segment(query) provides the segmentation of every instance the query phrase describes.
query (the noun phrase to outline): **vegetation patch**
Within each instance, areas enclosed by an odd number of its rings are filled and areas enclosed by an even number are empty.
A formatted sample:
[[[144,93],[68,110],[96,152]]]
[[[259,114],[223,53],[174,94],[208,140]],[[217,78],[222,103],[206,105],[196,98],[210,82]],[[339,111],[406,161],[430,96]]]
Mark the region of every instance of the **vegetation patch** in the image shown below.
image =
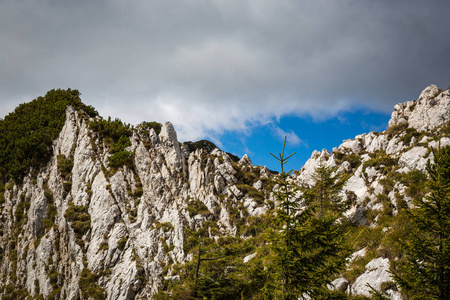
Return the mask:
[[[3,291],[2,300],[10,300],[23,299],[27,299],[31,297],[26,288],[20,288],[12,284],[7,284],[3,289]]]
[[[142,122],[140,125],[142,129],[146,129],[147,130],[153,129],[158,136],[161,132],[162,124],[154,121],[151,122]]]
[[[211,214],[207,207],[206,206],[202,201],[198,200],[190,200],[188,203],[187,209],[191,218],[199,214],[205,217]]]
[[[117,244],[117,248],[121,251],[123,251],[125,247],[128,240],[129,239],[126,236],[122,237],[122,238],[118,240]]]
[[[62,154],[61,154],[57,156],[57,165],[58,171],[61,177],[65,180],[69,180],[71,176],[71,174],[73,167],[73,158],[66,158],[66,156]]]
[[[56,214],[57,216],[57,211],[55,206],[54,203],[49,203],[47,206],[46,212],[46,216],[43,221],[43,226],[45,230],[45,231],[49,231],[55,224]]]
[[[385,151],[380,150],[372,153],[369,153],[370,159],[364,162],[363,167],[363,172],[365,172],[366,168],[369,167],[374,167],[375,169],[384,171],[385,170],[390,170],[390,166],[391,167],[397,164],[398,160],[398,158],[394,158],[387,154],[386,153]]]
[[[83,268],[79,281],[79,285],[83,298],[87,299],[100,300],[106,299],[106,292],[104,288],[100,287],[97,283],[98,279],[99,279],[99,275],[92,273],[88,268]]]
[[[83,104],[79,98],[80,94],[77,90],[62,90],[61,89],[48,91],[44,97],[39,97],[28,103],[20,104],[15,110],[0,121],[0,168],[0,180],[5,182],[12,178],[17,181],[21,179],[31,168],[37,170],[48,162],[52,154],[52,142],[59,134],[64,124],[66,116],[65,115],[66,108],[70,105],[79,111],[82,110],[92,117],[98,115],[93,107]]]
[[[69,207],[66,211],[64,215],[69,222],[73,230],[74,230],[77,242],[80,246],[84,246],[84,243],[81,237],[88,232],[91,228],[91,220],[90,216],[88,212],[88,206],[75,206],[74,202],[69,202]]]
[[[244,184],[252,186],[254,182],[260,179],[259,174],[260,173],[256,173],[256,170],[260,170],[256,168],[252,168],[251,166],[239,166],[236,162],[231,162],[233,167],[236,172],[235,176],[239,182],[241,182]]]
[[[236,186],[238,189],[249,197],[254,199],[258,204],[262,204],[264,201],[264,196],[263,192],[259,191],[255,188],[246,184],[240,184]]]
[[[408,123],[407,122],[399,124],[390,126],[389,127],[387,131],[388,137],[389,139],[405,131],[408,127]]]
[[[426,193],[428,188],[426,183],[428,178],[427,179],[427,175],[417,170],[413,170],[409,172],[402,174],[402,177],[400,178],[400,182],[406,186],[406,195],[411,197],[414,198],[418,198],[423,197]]]
[[[132,130],[130,124],[125,124],[119,119],[112,120],[109,116],[108,120],[101,118],[91,121],[89,125],[92,130],[98,133],[101,138],[102,138],[109,148],[111,154],[108,158],[109,166],[113,168],[118,168],[122,166],[126,166],[131,167],[133,164],[133,159],[134,153],[125,149],[132,145],[129,138],[132,134]]]
[[[164,232],[168,232],[169,231],[174,230],[174,226],[169,222],[160,223],[155,221],[156,225],[157,230],[158,229],[161,228]]]
[[[333,153],[337,163],[340,164],[341,164],[345,161],[349,162],[352,168],[356,168],[359,166],[360,162],[360,156],[356,154],[352,153],[350,154],[346,154],[342,152],[338,151],[333,152]]]
[[[419,132],[417,131],[413,128],[408,128],[405,130],[405,134],[400,138],[400,141],[402,141],[404,145],[409,145],[411,142],[413,138],[416,138],[416,143],[426,134],[423,132]]]

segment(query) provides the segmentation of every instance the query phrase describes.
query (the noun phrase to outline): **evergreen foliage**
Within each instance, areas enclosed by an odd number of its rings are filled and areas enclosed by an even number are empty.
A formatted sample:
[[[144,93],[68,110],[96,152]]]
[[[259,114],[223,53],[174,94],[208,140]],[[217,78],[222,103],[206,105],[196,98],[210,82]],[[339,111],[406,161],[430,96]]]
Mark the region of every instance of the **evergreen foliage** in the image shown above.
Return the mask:
[[[364,173],[367,167],[374,167],[378,170],[379,169],[383,171],[388,170],[393,166],[397,164],[398,160],[398,158],[394,158],[392,157],[384,151],[383,150],[379,150],[372,153],[369,153],[370,159],[365,162],[364,161],[363,168]]]
[[[0,121],[0,178],[5,182],[11,179],[20,180],[32,167],[35,171],[48,162],[52,154],[52,142],[58,135],[64,125],[66,108],[70,105],[81,112],[85,113],[92,117],[97,115],[95,109],[82,103],[79,97],[80,93],[76,90],[69,89],[65,90],[58,89],[47,92],[44,97],[39,97],[28,103],[20,104],[15,110]]]
[[[161,131],[162,125],[163,124],[153,121],[151,122],[142,122],[141,124],[141,128],[149,130],[152,129],[154,129],[155,133],[159,135]]]
[[[313,188],[304,191],[307,199],[307,204],[315,204],[318,208],[319,215],[326,214],[332,214],[337,215],[342,214],[345,210],[349,208],[349,203],[343,200],[341,193],[343,187],[347,181],[348,177],[341,173],[337,172],[336,168],[325,166],[321,161],[315,171],[314,169],[313,177],[315,184]]]
[[[109,166],[113,168],[117,168],[123,166],[132,166],[134,153],[125,149],[132,145],[129,138],[132,134],[132,130],[130,124],[126,124],[117,118],[112,121],[110,117],[106,120],[101,118],[92,121],[89,125],[92,130],[96,131],[109,147],[111,154],[108,158]]]
[[[275,227],[269,235],[271,254],[272,258],[268,264],[269,279],[263,288],[265,296],[271,299],[295,299],[309,297],[316,299],[330,293],[326,285],[330,283],[333,276],[342,270],[350,253],[350,249],[346,242],[343,228],[337,221],[337,215],[321,213],[317,213],[318,204],[314,202],[305,207],[301,207],[300,202],[305,196],[299,196],[297,187],[287,179],[291,172],[284,172],[284,165],[293,154],[285,158],[284,153],[285,143],[279,157],[272,154],[279,162],[281,166],[281,172],[279,176],[279,187],[275,194],[279,204],[275,219]],[[327,168],[321,167],[315,172],[322,175],[317,182],[314,188],[306,193],[311,195],[321,191],[321,203],[333,203],[338,198],[337,193],[341,190],[337,186],[334,190],[331,188],[339,185],[329,172]]]
[[[91,220],[90,215],[88,211],[88,206],[76,206],[73,202],[69,202],[69,208],[65,211],[64,217],[70,222],[71,226],[75,233],[76,241],[79,245],[84,246],[84,242],[82,239],[83,235],[87,233],[91,228]]]
[[[97,283],[99,276],[93,273],[87,268],[83,268],[79,281],[79,285],[83,298],[97,300],[101,300],[106,299],[106,292],[104,288],[100,287]]]
[[[164,286],[155,297],[156,299],[239,299],[244,295],[248,297],[252,294],[248,284],[248,279],[245,266],[242,259],[244,254],[254,249],[251,241],[245,240],[235,237],[220,237],[217,241],[209,236],[211,222],[205,222],[203,226],[194,234],[196,237],[196,245],[189,250],[193,255],[193,260],[181,266],[178,265],[174,267],[175,273],[180,276],[180,281],[172,281],[168,280],[164,282]]]
[[[73,159],[67,158],[62,154],[61,154],[57,156],[57,167],[60,174],[63,179],[67,180],[70,178],[73,166]]]
[[[407,257],[392,270],[396,281],[401,287],[403,292],[411,299],[450,299],[450,147],[448,146],[433,152],[434,163],[428,161],[427,166],[430,193],[425,197],[416,198],[414,203],[417,208],[410,211],[412,233],[410,238],[402,241],[402,245]]]

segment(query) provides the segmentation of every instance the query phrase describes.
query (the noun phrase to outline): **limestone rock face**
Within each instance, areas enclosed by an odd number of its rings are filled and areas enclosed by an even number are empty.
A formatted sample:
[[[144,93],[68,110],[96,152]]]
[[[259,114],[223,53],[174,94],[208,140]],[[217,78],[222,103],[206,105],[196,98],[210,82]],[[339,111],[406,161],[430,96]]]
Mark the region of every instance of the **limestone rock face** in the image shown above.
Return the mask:
[[[389,126],[394,126],[403,124],[407,124],[408,128],[413,128],[418,131],[432,130],[442,126],[450,121],[450,117],[449,113],[450,109],[450,90],[442,91],[436,85],[431,85],[423,90],[419,97],[419,99],[415,101],[409,101],[404,103],[398,104],[394,107],[395,110],[392,114],[391,120],[389,122]]]
[[[362,295],[367,296],[371,296],[370,289],[367,285],[369,283],[373,288],[377,290],[381,290],[381,285],[384,283],[391,282],[393,281],[390,273],[389,272],[389,259],[380,257],[373,260],[368,263],[365,267],[366,271],[362,275],[358,277],[354,283],[350,288],[352,294]],[[396,291],[390,290],[393,297],[390,299],[400,299],[400,293]]]
[[[83,296],[83,276],[94,275],[95,281],[90,283],[110,299],[120,299],[149,298],[158,291],[164,276],[172,278],[169,269],[163,267],[176,263],[182,263],[191,258],[184,251],[186,236],[185,228],[195,228],[207,219],[202,215],[192,215],[188,212],[191,199],[203,202],[212,215],[217,213],[217,223],[221,235],[235,234],[236,226],[229,218],[232,203],[237,203],[244,200],[253,216],[265,212],[264,203],[257,203],[237,187],[238,181],[236,174],[241,167],[254,169],[249,157],[245,155],[239,164],[234,164],[227,154],[217,149],[209,153],[199,148],[191,154],[181,147],[172,124],[168,122],[163,125],[158,136],[154,130],[141,127],[132,128],[131,145],[126,150],[134,154],[132,167],[110,168],[108,159],[111,155],[107,142],[89,127],[90,120],[82,116],[71,106],[66,109],[66,120],[58,138],[53,143],[53,156],[47,165],[36,174],[26,176],[21,184],[11,183],[4,195],[5,203],[1,205],[2,227],[2,238],[0,242],[0,253],[21,257],[14,263],[4,255],[0,263],[0,278],[4,278],[12,286],[24,286],[30,295],[41,295],[45,298],[59,295],[61,299],[78,299]],[[57,165],[62,158],[73,163],[70,176],[63,176]],[[30,204],[25,218],[19,221],[15,214],[21,202]],[[254,185],[262,189],[264,184],[255,179]],[[271,173],[259,167],[255,172]],[[227,195],[227,204],[218,195]]]

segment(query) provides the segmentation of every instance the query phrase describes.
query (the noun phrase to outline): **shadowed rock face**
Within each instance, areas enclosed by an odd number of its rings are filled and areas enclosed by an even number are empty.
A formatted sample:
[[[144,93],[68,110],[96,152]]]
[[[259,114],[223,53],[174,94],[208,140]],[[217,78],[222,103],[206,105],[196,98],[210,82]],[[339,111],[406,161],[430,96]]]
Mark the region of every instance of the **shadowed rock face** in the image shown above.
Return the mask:
[[[261,192],[267,187],[264,179],[275,175],[263,167],[253,166],[249,157],[245,156],[236,164],[228,154],[207,144],[192,148],[192,143],[185,146],[179,143],[173,126],[168,122],[163,125],[159,134],[152,129],[137,126],[132,129],[131,144],[126,150],[134,154],[132,167],[110,168],[108,162],[111,152],[106,140],[88,127],[90,120],[71,107],[67,107],[66,122],[58,137],[53,143],[53,157],[45,167],[27,175],[21,183],[7,183],[4,195],[5,202],[1,204],[0,277],[5,284],[26,289],[30,295],[42,294],[45,298],[58,294],[63,299],[77,299],[84,291],[86,284],[106,294],[107,299],[133,299],[137,297],[149,298],[158,291],[164,276],[170,276],[170,265],[192,259],[185,251],[186,233],[185,228],[197,229],[207,219],[217,223],[220,235],[236,235],[236,226],[229,216],[234,205],[245,215],[259,216],[268,210],[267,200],[273,201],[273,193],[264,192],[265,201],[256,201],[242,189],[243,184]],[[297,184],[305,186],[314,184],[313,173],[319,164],[336,167],[350,176],[343,195],[353,202],[346,215],[359,224],[368,224],[363,211],[377,208],[376,194],[386,192],[380,181],[385,178],[387,168],[394,172],[407,173],[413,170],[424,171],[426,162],[431,156],[428,147],[438,147],[438,142],[433,138],[450,119],[450,91],[441,91],[433,85],[424,90],[418,100],[396,105],[389,124],[391,129],[381,133],[367,133],[345,141],[330,153],[326,150],[314,152],[303,168],[291,177]],[[390,280],[388,259],[376,258],[366,266],[367,271],[353,283],[336,280],[340,288],[356,294],[367,294],[366,282],[375,286]],[[62,158],[72,161],[73,166],[68,176],[62,175],[57,162]],[[210,213],[206,214],[193,212],[190,203],[194,200],[201,201]],[[387,198],[395,204],[394,189],[404,195],[406,187],[397,181],[392,191],[387,191]],[[441,146],[450,144],[450,138],[444,135],[440,140]],[[400,299],[398,292],[389,291],[391,299]],[[242,177],[249,170],[258,175],[251,178]],[[392,128],[402,126],[401,130],[393,131]],[[411,206],[411,198],[406,197],[407,203]]]

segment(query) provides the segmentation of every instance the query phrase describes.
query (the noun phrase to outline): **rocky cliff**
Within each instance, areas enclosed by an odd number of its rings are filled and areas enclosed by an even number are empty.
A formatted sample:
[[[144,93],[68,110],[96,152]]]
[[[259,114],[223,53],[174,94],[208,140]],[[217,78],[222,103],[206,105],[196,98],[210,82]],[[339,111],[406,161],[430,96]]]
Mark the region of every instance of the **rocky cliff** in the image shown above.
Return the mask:
[[[0,295],[7,300],[12,291],[21,297],[40,296],[46,299],[87,299],[96,295],[106,295],[107,299],[120,299],[149,298],[156,293],[164,281],[172,279],[172,266],[193,259],[188,246],[189,232],[201,227],[203,222],[214,222],[216,230],[209,236],[241,235],[240,225],[247,216],[260,216],[273,207],[273,174],[266,168],[252,165],[248,155],[236,162],[221,150],[186,147],[177,140],[176,132],[170,123],[165,123],[160,129],[142,124],[130,128],[129,145],[123,150],[131,155],[131,162],[119,166],[111,164],[114,148],[105,136],[90,125],[94,120],[73,107],[67,107],[64,126],[52,145],[52,156],[47,164],[37,170],[32,170],[18,182],[11,180],[6,183],[0,207]],[[371,132],[345,141],[330,153],[326,150],[315,151],[301,170],[295,172],[292,179],[301,186],[313,185],[314,181],[312,174],[319,163],[336,167],[350,177],[344,188],[345,196],[353,204],[345,214],[357,224],[387,232],[391,229],[377,221],[384,214],[395,215],[400,198],[412,207],[412,195],[405,180],[395,174],[408,174],[416,170],[424,172],[426,160],[431,158],[430,149],[449,144],[450,92],[431,86],[423,91],[418,100],[396,105],[387,130],[381,133]],[[389,273],[389,257],[371,254],[369,247],[363,247],[353,255],[349,265],[354,261],[365,261],[364,269],[351,279],[347,276],[336,278],[333,287],[355,294],[369,295],[367,282],[393,299],[402,299],[395,285],[382,284],[391,281]]]
[[[368,226],[375,231],[381,230],[383,236],[387,236],[396,229],[388,222],[379,221],[387,216],[396,216],[402,204],[413,208],[412,200],[420,194],[416,189],[420,189],[420,185],[423,181],[427,160],[434,160],[431,150],[450,145],[450,90],[443,91],[434,85],[430,85],[420,94],[419,99],[398,104],[394,108],[387,131],[381,132],[373,132],[359,135],[352,139],[346,140],[338,147],[333,149],[330,154],[328,150],[315,151],[295,177],[298,184],[312,185],[314,181],[312,175],[319,164],[337,168],[350,176],[344,188],[346,195],[352,202],[352,206],[345,214],[357,224]],[[392,282],[391,276],[389,272],[390,262],[389,258],[396,259],[395,255],[388,253],[381,243],[373,254],[364,260],[367,248],[362,249],[354,253],[350,262],[358,258],[365,263],[363,273],[351,282],[341,277],[335,280],[336,286],[350,294],[370,296],[370,290],[367,283],[376,289],[381,290],[391,299],[402,299],[397,287],[393,284],[390,289],[388,283]]]

